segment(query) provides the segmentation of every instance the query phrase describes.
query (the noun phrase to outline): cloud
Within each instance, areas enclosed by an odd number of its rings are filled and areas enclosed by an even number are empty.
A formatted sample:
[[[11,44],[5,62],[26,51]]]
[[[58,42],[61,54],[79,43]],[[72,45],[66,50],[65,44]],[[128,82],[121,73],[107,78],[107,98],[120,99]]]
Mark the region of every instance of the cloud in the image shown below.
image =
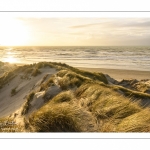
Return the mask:
[[[96,26],[106,28],[130,28],[128,27],[135,28],[150,28],[150,19],[140,18],[136,19],[138,18],[119,18],[109,19],[103,18],[105,19],[98,20],[101,22],[91,23],[85,24],[81,24],[73,26],[68,27],[71,28],[75,28],[73,29],[80,28],[86,28]],[[83,20],[84,22],[84,19]]]
[[[82,35],[86,33],[84,32],[71,32],[67,34],[74,35]]]
[[[145,19],[139,20],[139,21],[134,21],[134,20],[131,22],[123,24],[122,26],[125,26],[125,27],[140,27],[140,28],[147,27],[149,28],[150,27],[150,20],[147,21]],[[144,20],[142,21],[142,20]]]
[[[45,42],[45,38],[51,40],[49,40],[51,43],[56,41],[61,45],[65,45],[63,44],[69,45],[73,44],[73,46],[75,41],[77,45],[121,45],[142,44],[146,44],[150,43],[148,42],[150,38],[150,19],[148,18],[26,18],[20,17],[19,20],[23,22],[23,24],[27,27],[31,34],[30,38],[37,39],[35,38],[40,39],[38,43],[42,42],[44,43]],[[58,40],[54,40],[52,39],[57,39]]]
[[[70,28],[82,28],[89,27],[97,25],[100,25],[102,23],[94,23],[90,24],[86,24],[74,26],[70,26]]]

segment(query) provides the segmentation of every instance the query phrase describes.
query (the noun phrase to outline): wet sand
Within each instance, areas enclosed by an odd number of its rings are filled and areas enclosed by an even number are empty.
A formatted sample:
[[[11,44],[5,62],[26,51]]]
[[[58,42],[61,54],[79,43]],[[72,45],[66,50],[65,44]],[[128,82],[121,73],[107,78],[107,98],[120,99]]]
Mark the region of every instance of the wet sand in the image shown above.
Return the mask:
[[[146,71],[130,70],[112,69],[96,68],[89,68],[77,67],[80,69],[87,71],[96,72],[100,72],[106,74],[107,74],[111,77],[119,81],[121,81],[123,79],[135,79],[139,80],[146,79],[150,79],[150,71]]]

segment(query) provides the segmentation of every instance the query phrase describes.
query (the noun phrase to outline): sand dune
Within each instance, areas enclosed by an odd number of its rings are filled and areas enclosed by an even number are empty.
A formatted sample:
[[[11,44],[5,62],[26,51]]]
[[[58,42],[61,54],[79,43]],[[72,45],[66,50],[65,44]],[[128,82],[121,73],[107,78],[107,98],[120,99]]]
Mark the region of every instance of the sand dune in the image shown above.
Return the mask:
[[[115,132],[121,131],[125,132],[150,131],[150,125],[149,127],[150,118],[148,115],[150,111],[146,108],[150,106],[150,85],[149,72],[141,71],[114,70],[89,68],[82,68],[82,70],[66,65],[67,64],[42,62],[36,64],[20,66],[15,68],[14,70],[9,70],[14,74],[5,74],[1,75],[0,80],[1,85],[0,92],[0,121],[5,117],[7,118],[7,122],[11,119],[16,122],[21,129],[19,132],[25,131],[34,132],[100,132]],[[141,117],[144,113],[147,117]],[[146,80],[139,81],[144,78]],[[136,101],[140,99],[140,103]],[[83,70],[88,70],[88,72]]]
[[[25,102],[27,94],[28,95],[34,88],[34,90],[38,89],[41,82],[44,76],[48,74],[50,78],[50,76],[56,73],[56,70],[53,68],[42,68],[41,71],[42,73],[39,75],[35,77],[31,76],[27,76],[29,77],[25,79],[21,79],[21,75],[22,76],[24,75],[21,73],[19,74],[12,80],[1,89],[0,90],[0,117],[4,117],[9,115],[14,112],[21,107],[24,102]],[[11,96],[11,90],[13,89],[16,88],[17,93],[13,96]]]

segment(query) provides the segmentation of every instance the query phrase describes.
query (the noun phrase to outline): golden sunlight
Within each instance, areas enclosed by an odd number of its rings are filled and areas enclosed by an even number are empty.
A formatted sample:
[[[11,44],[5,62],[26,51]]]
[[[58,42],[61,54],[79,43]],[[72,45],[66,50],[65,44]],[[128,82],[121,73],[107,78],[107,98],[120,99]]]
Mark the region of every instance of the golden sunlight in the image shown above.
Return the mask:
[[[9,20],[7,19],[2,20],[0,26],[0,45],[5,46],[17,46],[26,45],[28,41],[29,37],[29,34],[27,29],[25,25],[20,21],[16,19],[10,19],[9,17]]]
[[[15,63],[19,62],[17,60],[17,59],[12,56],[8,56],[8,57],[4,59],[4,62]]]

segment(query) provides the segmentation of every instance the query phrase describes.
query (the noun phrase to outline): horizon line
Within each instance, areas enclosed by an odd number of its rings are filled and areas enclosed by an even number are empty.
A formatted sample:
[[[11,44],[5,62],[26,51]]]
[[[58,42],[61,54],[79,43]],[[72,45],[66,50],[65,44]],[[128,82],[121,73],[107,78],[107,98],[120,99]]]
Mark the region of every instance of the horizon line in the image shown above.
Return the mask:
[[[119,47],[123,46],[121,47],[130,46],[128,47],[132,46],[130,47],[135,46],[140,46],[138,47],[143,46],[150,46],[150,45],[69,45],[71,46],[67,45],[61,45],[63,46],[59,45],[0,45],[0,47],[103,47],[108,46],[109,48],[109,46],[113,47],[117,47],[121,46]]]

